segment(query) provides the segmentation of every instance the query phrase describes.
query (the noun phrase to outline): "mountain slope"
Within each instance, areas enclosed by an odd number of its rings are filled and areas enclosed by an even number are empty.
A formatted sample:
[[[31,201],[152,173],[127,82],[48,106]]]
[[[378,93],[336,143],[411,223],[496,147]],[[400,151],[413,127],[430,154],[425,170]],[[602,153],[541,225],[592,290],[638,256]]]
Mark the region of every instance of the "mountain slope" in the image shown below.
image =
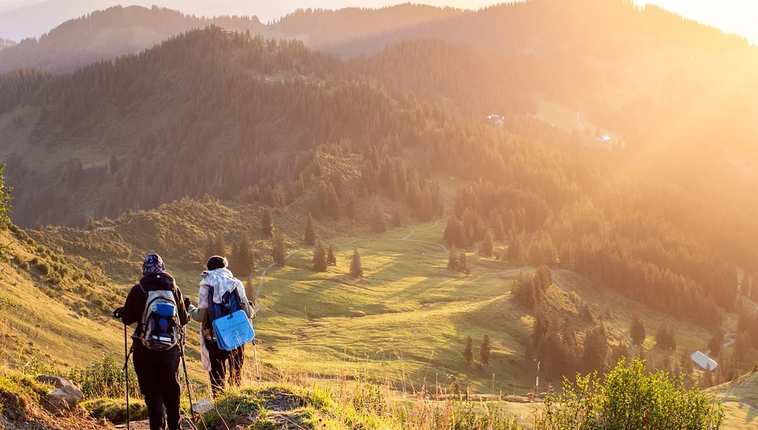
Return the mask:
[[[16,46],[16,42],[9,40],[0,38],[0,51]]]
[[[117,6],[105,10],[93,12],[81,18],[63,23],[38,39],[26,39],[16,46],[4,50],[0,55],[0,74],[22,67],[33,67],[54,72],[70,71],[90,63],[105,59],[112,59],[122,55],[134,54],[158,44],[168,38],[189,30],[216,24],[235,31],[258,33],[266,29],[255,17],[222,17],[210,19],[184,15],[176,11],[154,7],[149,9],[138,6],[125,7]]]
[[[123,346],[123,340],[118,324],[109,317],[110,313],[123,299],[122,294],[107,287],[108,278],[98,269],[86,261],[69,255],[65,256],[37,243],[23,231],[14,226],[10,231],[0,231],[0,243],[9,246],[3,252],[4,258],[0,265],[0,328],[3,340],[0,349],[0,362],[7,365],[19,365],[37,360],[44,365],[57,367],[62,370],[85,366],[101,357],[103,353],[116,354]]]

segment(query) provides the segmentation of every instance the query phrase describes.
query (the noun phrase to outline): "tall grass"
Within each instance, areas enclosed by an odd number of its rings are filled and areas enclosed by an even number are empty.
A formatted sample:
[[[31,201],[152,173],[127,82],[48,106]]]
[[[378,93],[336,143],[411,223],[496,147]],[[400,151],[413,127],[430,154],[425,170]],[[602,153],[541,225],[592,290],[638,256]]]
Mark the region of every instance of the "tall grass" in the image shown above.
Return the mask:
[[[131,360],[126,368],[122,357],[117,358],[104,352],[101,359],[92,363],[84,369],[75,369],[68,373],[67,378],[79,385],[86,398],[121,398],[126,396],[126,385],[125,380],[127,370],[129,377],[130,384],[129,391],[130,397],[138,397],[140,393],[138,388],[137,379]]]

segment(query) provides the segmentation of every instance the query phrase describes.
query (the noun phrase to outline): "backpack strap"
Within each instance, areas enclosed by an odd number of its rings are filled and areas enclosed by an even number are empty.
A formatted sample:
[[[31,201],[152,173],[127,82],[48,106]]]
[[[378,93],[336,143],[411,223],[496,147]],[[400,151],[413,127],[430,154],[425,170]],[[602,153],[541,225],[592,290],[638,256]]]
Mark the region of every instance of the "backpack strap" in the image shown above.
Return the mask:
[[[144,317],[146,308],[147,306],[148,295],[146,291],[140,282],[138,285],[142,291],[145,296],[145,308],[143,308],[143,310],[142,315],[138,321],[137,325],[137,329],[135,333],[137,333],[140,338],[144,333],[143,334],[145,324],[143,322]]]

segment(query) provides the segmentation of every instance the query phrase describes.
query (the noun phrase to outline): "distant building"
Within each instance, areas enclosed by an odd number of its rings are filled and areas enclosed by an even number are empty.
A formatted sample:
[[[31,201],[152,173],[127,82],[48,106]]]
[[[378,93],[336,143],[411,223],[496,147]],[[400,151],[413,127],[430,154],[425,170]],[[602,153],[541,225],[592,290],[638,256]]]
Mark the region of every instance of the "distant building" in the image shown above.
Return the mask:
[[[716,369],[719,364],[715,361],[701,352],[697,351],[690,355],[693,362],[703,369],[712,371]]]
[[[487,116],[487,119],[497,126],[503,129],[505,117],[499,115],[492,114]]]

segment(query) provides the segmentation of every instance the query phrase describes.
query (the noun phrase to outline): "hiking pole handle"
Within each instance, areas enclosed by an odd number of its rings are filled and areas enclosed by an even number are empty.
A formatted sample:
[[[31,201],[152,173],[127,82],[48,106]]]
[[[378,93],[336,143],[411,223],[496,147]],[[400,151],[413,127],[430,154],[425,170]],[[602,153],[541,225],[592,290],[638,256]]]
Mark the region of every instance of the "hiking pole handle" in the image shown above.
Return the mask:
[[[113,311],[113,317],[117,319],[121,319],[124,311],[124,307],[119,307]]]

